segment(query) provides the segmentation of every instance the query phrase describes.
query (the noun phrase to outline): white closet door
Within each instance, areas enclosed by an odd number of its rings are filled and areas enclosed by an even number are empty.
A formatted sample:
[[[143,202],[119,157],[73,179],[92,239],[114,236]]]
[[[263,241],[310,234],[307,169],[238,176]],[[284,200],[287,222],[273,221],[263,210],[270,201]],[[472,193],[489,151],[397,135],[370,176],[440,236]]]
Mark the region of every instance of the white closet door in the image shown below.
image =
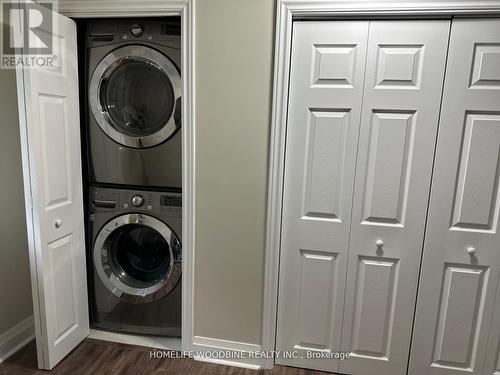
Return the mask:
[[[89,330],[83,208],[79,115],[76,28],[75,21],[52,12],[54,22],[52,30],[44,30],[54,36],[54,52],[57,57],[52,67],[25,67],[18,70],[18,91],[25,185],[27,218],[30,232],[30,259],[34,305],[37,349],[39,368],[51,369],[86,337]],[[47,18],[49,10],[41,8]]]
[[[478,375],[483,374],[488,338],[491,332],[492,353],[488,359],[489,375],[498,369],[498,353],[500,308],[494,313],[496,330],[490,331],[495,296],[498,285],[500,261],[500,238],[498,222],[500,199],[498,193],[500,137],[500,20],[459,19],[453,21],[432,190],[410,365],[410,375],[449,375],[465,374]]]
[[[417,287],[435,143],[437,132],[450,22],[442,20],[429,21],[370,21],[366,73],[352,218],[342,342],[342,350],[350,353],[352,358],[341,362],[339,371],[358,375],[369,374],[400,375],[406,372]]]
[[[304,358],[278,358],[276,363],[330,371],[338,371],[338,360],[320,360],[307,357],[306,350],[316,353],[327,353],[340,350],[340,343],[347,260],[349,227],[364,73],[368,21],[356,22],[294,22],[293,34],[288,125],[287,129],[283,213],[283,232],[280,265],[280,281],[277,338],[277,350],[298,350]]]

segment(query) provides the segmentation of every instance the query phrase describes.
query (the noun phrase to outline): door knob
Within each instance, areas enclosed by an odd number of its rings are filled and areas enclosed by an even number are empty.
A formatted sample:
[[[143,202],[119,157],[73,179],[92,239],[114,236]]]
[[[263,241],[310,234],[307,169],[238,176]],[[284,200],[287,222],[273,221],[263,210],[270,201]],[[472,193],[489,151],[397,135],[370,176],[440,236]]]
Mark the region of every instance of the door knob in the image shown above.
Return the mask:
[[[468,247],[466,251],[467,251],[468,254],[473,255],[476,253],[476,249],[475,248],[471,246],[472,247]]]
[[[57,228],[61,227],[62,223],[62,219],[59,218],[55,220],[54,224],[56,228]]]
[[[380,248],[384,246],[384,241],[380,239],[376,241],[376,246]]]

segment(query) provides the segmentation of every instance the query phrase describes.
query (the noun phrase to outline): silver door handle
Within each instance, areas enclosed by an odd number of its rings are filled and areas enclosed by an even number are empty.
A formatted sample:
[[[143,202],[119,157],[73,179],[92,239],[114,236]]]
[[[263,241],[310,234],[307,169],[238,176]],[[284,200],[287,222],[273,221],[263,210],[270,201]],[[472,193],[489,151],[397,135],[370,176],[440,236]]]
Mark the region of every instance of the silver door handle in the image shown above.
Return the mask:
[[[384,246],[384,241],[380,239],[376,241],[376,245],[379,249],[380,248]]]

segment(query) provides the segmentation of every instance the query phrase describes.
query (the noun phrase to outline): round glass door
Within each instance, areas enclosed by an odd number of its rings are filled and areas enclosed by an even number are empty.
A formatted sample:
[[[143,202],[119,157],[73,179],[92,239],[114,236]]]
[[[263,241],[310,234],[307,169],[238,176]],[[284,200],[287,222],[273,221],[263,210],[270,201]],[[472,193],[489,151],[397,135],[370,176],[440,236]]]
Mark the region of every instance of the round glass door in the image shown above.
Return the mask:
[[[143,148],[155,146],[167,140],[175,133],[180,126],[180,109],[181,103],[180,76],[176,68],[168,58],[159,52],[151,48],[143,46],[126,46],[113,51],[102,60],[94,71],[89,88],[89,100],[91,109],[95,119],[104,132],[115,141],[128,147]]]
[[[131,214],[121,216],[112,220],[105,225],[97,236],[94,251],[94,265],[101,280],[113,294],[122,299],[136,303],[152,302],[165,296],[176,286],[181,276],[181,245],[177,238],[168,226],[155,218],[145,215]]]
[[[154,285],[164,277],[170,266],[170,249],[169,245],[160,233],[149,227],[142,226],[137,224],[128,224],[114,231],[114,234],[108,237],[109,244],[107,244],[108,252],[115,274],[126,276],[128,284],[141,286],[142,285]]]

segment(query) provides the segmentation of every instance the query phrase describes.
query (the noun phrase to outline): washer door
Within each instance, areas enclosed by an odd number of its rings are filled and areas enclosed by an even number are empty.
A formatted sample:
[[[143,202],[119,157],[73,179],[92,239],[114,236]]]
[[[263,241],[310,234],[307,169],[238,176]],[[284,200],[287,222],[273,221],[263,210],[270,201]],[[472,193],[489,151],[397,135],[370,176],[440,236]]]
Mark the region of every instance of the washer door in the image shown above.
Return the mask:
[[[178,239],[168,226],[154,217],[138,214],[126,214],[118,217],[108,222],[100,231],[95,241],[93,258],[96,271],[104,285],[116,296],[126,301],[136,303],[146,303],[155,301],[167,295],[174,289],[181,277],[182,263],[182,256],[181,245]]]
[[[181,87],[180,76],[174,64],[163,54],[152,48],[140,45],[129,45],[117,49],[108,54],[97,66],[92,76],[89,89],[89,104],[95,119],[102,130],[115,141],[127,147],[140,148],[146,148],[155,146],[169,139],[181,126]]]

